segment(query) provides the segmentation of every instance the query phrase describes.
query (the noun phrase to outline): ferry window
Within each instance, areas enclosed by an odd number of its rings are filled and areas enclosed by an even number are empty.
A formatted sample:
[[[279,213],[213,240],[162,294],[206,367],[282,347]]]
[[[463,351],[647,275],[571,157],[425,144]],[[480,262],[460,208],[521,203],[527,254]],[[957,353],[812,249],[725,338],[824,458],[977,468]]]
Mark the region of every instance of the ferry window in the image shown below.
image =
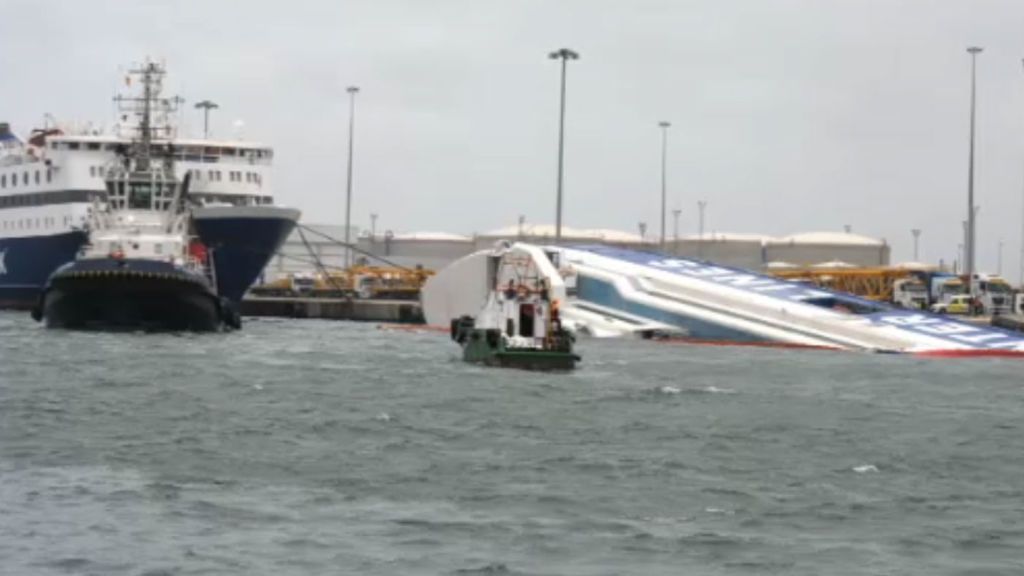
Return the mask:
[[[78,150],[80,146],[78,142],[70,142],[68,143],[67,144],[67,148],[71,150]]]
[[[90,166],[89,169],[90,178],[95,176],[95,166]]]
[[[7,178],[5,173],[4,175],[0,175],[0,187],[1,187],[5,188],[7,183]]]
[[[49,184],[52,180],[52,169],[48,168],[46,172],[46,180]]]
[[[87,148],[90,150],[100,150],[101,147],[100,143],[99,143],[92,142],[88,143]]]
[[[36,170],[35,173],[34,177],[35,181],[36,184],[40,184],[41,178],[40,171]]]
[[[29,183],[29,174],[27,171],[23,173],[23,183],[24,185],[28,185]]]

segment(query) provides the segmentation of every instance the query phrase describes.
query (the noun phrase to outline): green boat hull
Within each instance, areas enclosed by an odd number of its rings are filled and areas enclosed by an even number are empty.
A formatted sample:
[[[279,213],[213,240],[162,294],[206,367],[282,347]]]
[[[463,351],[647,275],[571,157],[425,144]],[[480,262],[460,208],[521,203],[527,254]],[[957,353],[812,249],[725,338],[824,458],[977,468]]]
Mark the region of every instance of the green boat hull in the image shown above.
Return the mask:
[[[540,371],[569,371],[574,369],[581,358],[571,350],[571,336],[565,335],[556,348],[551,349],[515,348],[505,348],[500,330],[472,328],[466,325],[459,326],[453,322],[453,331],[452,336],[463,348],[463,359],[467,362],[490,366]]]

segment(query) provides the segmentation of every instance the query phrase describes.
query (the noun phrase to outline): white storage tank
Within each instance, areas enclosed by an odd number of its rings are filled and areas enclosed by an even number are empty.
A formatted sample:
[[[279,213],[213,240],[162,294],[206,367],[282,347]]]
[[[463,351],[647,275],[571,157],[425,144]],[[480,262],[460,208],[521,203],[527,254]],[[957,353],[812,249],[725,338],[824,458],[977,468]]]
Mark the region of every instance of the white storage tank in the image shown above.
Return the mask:
[[[764,249],[764,262],[787,262],[807,267],[826,262],[840,261],[857,267],[868,267],[887,266],[890,262],[890,246],[883,240],[846,232],[813,232],[793,235],[781,238],[765,240]]]

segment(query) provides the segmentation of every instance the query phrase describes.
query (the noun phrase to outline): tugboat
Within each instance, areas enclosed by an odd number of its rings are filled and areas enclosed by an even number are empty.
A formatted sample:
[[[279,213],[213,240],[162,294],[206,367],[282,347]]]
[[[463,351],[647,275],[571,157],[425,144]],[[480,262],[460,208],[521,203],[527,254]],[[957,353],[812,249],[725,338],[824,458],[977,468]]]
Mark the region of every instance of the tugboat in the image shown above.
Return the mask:
[[[154,106],[173,106],[174,100],[152,98],[159,69],[152,63],[142,69],[143,95],[133,101],[133,112],[139,115],[138,136],[126,149],[119,150],[115,161],[104,169],[105,199],[94,198],[85,227],[87,240],[76,259],[56,269],[48,279],[33,313],[34,318],[53,328],[83,329],[172,330],[209,331],[240,327],[239,316],[229,301],[218,296],[215,287],[215,271],[205,249],[192,233],[192,219],[188,203],[189,175],[180,181],[175,177],[173,148],[169,145],[157,146],[152,142],[159,127],[153,124]],[[174,110],[162,109],[163,117]]]
[[[573,352],[574,335],[562,326],[559,314],[559,300],[553,293],[544,268],[551,266],[546,260],[540,267],[521,249],[511,249],[493,258],[494,264],[489,267],[498,283],[494,283],[483,307],[476,317],[462,316],[451,321],[450,332],[451,338],[462,346],[464,361],[492,366],[542,371],[572,371],[581,357]],[[563,288],[555,293],[565,293]]]

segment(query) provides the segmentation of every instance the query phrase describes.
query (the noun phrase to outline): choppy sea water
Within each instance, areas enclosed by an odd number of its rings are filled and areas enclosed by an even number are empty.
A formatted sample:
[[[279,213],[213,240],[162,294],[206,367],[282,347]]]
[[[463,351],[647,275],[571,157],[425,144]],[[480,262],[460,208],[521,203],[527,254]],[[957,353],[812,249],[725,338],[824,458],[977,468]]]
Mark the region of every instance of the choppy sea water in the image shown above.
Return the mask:
[[[0,574],[560,574],[1024,574],[1024,363],[1010,360],[931,360],[875,355],[586,340],[578,346],[585,359],[576,374],[547,375],[464,365],[446,335],[339,322],[249,320],[242,332],[222,335],[86,334],[43,330],[22,314],[1,313],[0,318]]]

